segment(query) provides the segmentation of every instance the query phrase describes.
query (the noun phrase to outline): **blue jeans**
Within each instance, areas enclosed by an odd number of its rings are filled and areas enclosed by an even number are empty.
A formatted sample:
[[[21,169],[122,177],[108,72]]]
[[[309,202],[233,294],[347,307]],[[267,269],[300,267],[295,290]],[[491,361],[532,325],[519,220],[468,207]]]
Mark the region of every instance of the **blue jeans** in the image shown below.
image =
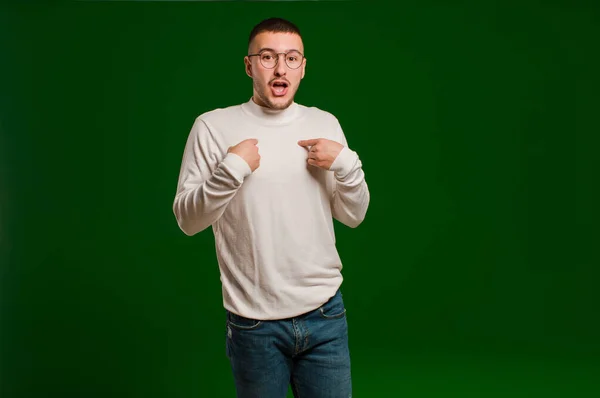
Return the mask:
[[[340,290],[324,305],[308,313],[292,318],[270,321],[248,319],[226,311],[227,319],[226,352],[231,364],[238,398],[285,398],[290,384],[295,398],[351,398],[352,390],[346,312]]]

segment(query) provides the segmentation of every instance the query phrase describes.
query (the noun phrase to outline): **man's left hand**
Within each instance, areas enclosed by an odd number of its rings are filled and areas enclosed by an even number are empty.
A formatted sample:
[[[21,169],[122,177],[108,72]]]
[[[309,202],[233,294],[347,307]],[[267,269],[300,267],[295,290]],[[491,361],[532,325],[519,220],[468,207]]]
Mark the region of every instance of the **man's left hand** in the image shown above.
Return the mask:
[[[343,148],[343,145],[337,142],[321,138],[316,139],[302,140],[297,143],[308,150],[308,156],[307,160],[308,164],[328,170],[329,170],[331,166]]]

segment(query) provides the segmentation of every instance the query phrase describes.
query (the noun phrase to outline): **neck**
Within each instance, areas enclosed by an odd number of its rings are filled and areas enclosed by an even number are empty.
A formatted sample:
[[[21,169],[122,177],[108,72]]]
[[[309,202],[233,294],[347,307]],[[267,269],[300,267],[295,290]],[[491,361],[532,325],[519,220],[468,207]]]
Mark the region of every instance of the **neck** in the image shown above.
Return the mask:
[[[287,108],[281,109],[275,109],[260,105],[255,102],[252,97],[250,100],[242,105],[242,109],[248,114],[260,120],[261,122],[269,124],[283,124],[291,122],[298,116],[298,106],[294,101]]]

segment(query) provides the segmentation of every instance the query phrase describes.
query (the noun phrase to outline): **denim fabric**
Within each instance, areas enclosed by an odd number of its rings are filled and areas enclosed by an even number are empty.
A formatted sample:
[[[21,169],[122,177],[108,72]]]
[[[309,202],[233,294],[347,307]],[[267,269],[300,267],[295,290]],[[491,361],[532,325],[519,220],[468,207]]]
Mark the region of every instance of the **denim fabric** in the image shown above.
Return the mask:
[[[272,321],[264,321],[245,318],[227,311],[226,334],[226,352],[231,364],[238,398],[285,398],[290,384],[295,398],[351,398],[352,390],[346,312],[341,293],[339,289],[328,302],[315,310],[297,317]]]

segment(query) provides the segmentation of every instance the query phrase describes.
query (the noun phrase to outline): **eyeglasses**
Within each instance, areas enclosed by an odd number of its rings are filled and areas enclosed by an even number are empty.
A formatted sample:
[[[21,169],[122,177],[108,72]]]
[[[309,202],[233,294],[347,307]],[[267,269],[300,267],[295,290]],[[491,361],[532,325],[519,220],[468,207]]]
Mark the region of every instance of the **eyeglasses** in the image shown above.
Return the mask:
[[[263,66],[268,69],[271,69],[277,66],[279,61],[279,54],[285,54],[285,62],[290,69],[295,69],[299,68],[302,64],[304,57],[298,50],[294,50],[284,53],[278,53],[272,50],[263,50],[256,54],[248,54],[249,57],[255,56],[259,56],[260,61]]]

